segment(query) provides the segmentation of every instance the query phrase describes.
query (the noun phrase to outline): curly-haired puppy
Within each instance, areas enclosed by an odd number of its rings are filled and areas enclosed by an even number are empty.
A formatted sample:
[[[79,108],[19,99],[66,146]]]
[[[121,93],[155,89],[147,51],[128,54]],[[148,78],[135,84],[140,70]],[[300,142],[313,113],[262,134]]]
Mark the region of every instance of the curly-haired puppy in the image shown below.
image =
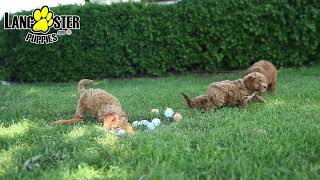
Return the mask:
[[[84,85],[85,85],[90,83],[94,81],[88,79],[84,79],[79,82],[78,86],[78,90],[80,94],[80,98],[79,98],[77,107],[76,112],[73,118],[68,120],[59,120],[52,123],[58,125],[67,124],[71,124],[80,123],[84,121],[85,116],[90,116],[102,123],[105,128],[110,129],[119,129],[119,128],[127,130],[128,133],[132,133],[133,131],[129,123],[128,122],[128,118],[127,114],[123,111],[122,107],[118,99],[109,93],[101,89],[85,89]]]
[[[268,89],[271,91],[272,95],[275,95],[276,86],[277,74],[278,72],[274,65],[270,62],[265,60],[261,60],[255,63],[250,67],[248,69],[246,72],[246,74],[252,73],[253,72],[257,72],[262,73],[265,77],[267,81]]]
[[[258,92],[262,92],[266,91],[267,87],[267,83],[266,79],[263,74],[258,72],[254,72],[249,74],[242,79],[232,81],[228,80],[225,81],[212,83],[208,88],[206,94],[204,95],[193,98],[191,98],[183,92],[182,94],[187,103],[190,108],[195,109],[193,108],[215,109],[222,106],[229,105],[239,105],[241,104],[247,106],[254,100],[257,100],[264,103],[264,99],[260,96],[255,93]]]

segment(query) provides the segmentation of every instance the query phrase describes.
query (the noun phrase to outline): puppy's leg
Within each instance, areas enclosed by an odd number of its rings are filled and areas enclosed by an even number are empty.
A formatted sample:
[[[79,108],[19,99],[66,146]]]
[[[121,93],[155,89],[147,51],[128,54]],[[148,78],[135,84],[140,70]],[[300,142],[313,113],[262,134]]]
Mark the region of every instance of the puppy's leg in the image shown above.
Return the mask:
[[[242,100],[242,104],[246,107],[247,107],[251,104],[252,100],[252,98],[249,98],[247,97]]]
[[[213,112],[219,107],[215,106],[207,106],[203,108],[205,111],[210,111],[208,112],[212,111]]]
[[[254,99],[256,96],[259,96],[255,94],[257,93],[253,93],[252,95],[248,96],[244,96],[244,97],[241,101],[242,104],[246,107],[248,107]]]
[[[225,97],[223,96],[218,96],[214,97],[209,97],[207,98],[207,102],[205,108],[207,110],[214,111],[218,108],[223,106],[225,103],[225,99],[224,101]]]
[[[68,120],[58,120],[53,122],[53,124],[58,125],[69,125],[77,123],[83,123],[84,119],[84,110],[79,100],[77,107],[76,112],[73,118]]]
[[[53,124],[58,125],[69,125],[79,123],[83,123],[83,120],[85,119],[79,118],[72,118],[74,119],[64,120],[58,120],[53,122]]]
[[[262,96],[256,95],[252,98],[255,100],[262,103],[266,103],[266,101]]]
[[[276,87],[276,83],[274,80],[272,83],[271,81],[269,88],[270,90],[272,95],[274,96],[275,94]]]
[[[80,99],[77,106],[76,113],[75,112],[74,118],[84,119],[84,109],[82,104],[81,103],[81,99]]]

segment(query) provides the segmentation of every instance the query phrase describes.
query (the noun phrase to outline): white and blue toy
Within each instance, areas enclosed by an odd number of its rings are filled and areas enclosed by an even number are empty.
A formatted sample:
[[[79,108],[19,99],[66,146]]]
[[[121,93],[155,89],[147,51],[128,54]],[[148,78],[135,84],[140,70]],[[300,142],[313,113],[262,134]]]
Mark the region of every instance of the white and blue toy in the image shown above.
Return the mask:
[[[153,131],[156,127],[152,122],[148,122],[148,124],[146,126],[148,130]]]
[[[132,121],[132,125],[135,129],[136,128],[139,126],[139,121],[134,121],[133,123]]]
[[[134,121],[132,124],[133,127],[136,128],[143,127],[141,128],[146,128],[146,129],[151,131],[155,130],[156,127],[160,125],[161,121],[159,118],[154,118],[153,120],[149,122],[148,120]]]
[[[151,121],[156,127],[160,125],[161,121],[159,118],[155,118]]]
[[[126,131],[123,129],[119,129],[117,133],[118,136],[122,136],[126,135]]]
[[[143,120],[139,121],[137,120],[133,122],[132,123],[132,127],[136,128],[137,129],[139,128],[144,129],[150,131],[152,131],[156,129],[161,124],[161,120],[159,118],[155,118],[151,120]],[[172,118],[177,122],[181,120],[182,118],[181,114],[177,113],[174,112],[172,108],[166,108],[164,115],[167,119],[167,120],[171,120]],[[152,109],[151,112],[155,114],[158,114],[159,112],[159,110],[157,109]]]
[[[174,114],[174,112],[171,108],[167,108],[164,113],[164,116],[167,118],[172,118]]]
[[[140,121],[140,124],[145,126],[149,123],[148,120],[144,120]]]

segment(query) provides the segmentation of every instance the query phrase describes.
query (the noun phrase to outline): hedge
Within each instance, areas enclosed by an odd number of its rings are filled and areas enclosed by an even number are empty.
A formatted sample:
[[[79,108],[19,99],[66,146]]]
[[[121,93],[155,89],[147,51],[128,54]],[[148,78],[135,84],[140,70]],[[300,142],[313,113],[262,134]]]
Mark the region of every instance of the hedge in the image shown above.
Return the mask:
[[[87,4],[83,6],[60,6],[52,9],[57,14],[75,14],[81,16],[81,30],[73,30],[72,36],[60,37],[57,43],[46,45],[34,45],[24,41],[27,31],[18,31],[0,30],[0,75],[7,80],[28,82],[41,81],[67,81],[88,78],[98,79],[112,77],[161,76],[168,73],[195,72],[213,72],[219,70],[245,68],[258,59],[269,59],[277,66],[294,66],[312,63],[319,59],[319,47],[320,3],[316,0],[299,0],[293,1],[283,0],[185,0],[173,5],[163,5],[136,3],[123,3],[108,5]],[[32,12],[21,12],[26,15]]]

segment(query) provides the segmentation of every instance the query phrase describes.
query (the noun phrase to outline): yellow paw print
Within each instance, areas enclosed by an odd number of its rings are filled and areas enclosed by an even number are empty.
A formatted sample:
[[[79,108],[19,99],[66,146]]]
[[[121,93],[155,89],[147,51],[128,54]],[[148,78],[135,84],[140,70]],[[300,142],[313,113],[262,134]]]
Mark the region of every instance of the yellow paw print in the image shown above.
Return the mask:
[[[53,18],[53,12],[49,10],[50,9],[46,6],[44,6],[40,9],[42,10],[38,9],[34,10],[33,15],[34,20],[36,21],[32,28],[32,29],[34,32],[38,32],[42,31],[43,33],[47,32],[52,25],[53,25],[53,21],[52,16]]]

